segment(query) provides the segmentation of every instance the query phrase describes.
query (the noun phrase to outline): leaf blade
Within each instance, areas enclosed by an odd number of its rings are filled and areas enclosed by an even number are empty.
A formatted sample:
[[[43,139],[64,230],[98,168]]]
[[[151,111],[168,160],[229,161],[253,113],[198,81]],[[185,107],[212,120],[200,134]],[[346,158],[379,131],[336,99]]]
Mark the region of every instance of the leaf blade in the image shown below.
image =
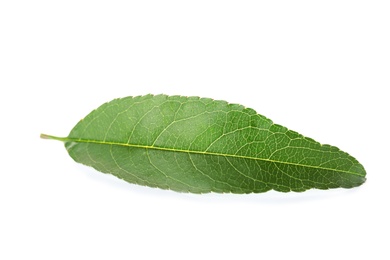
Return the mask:
[[[365,170],[354,158],[335,147],[318,143],[284,127],[275,124],[270,120],[243,106],[204,98],[160,95],[156,96],[148,95],[117,99],[103,105],[92,112],[74,127],[65,142],[68,152],[75,161],[91,166],[102,172],[109,172],[129,182],[148,186],[185,192],[203,193],[208,192],[228,192],[239,193],[262,192],[272,189],[280,191],[302,191],[312,188],[324,189],[340,187],[354,187],[362,184],[365,179]]]

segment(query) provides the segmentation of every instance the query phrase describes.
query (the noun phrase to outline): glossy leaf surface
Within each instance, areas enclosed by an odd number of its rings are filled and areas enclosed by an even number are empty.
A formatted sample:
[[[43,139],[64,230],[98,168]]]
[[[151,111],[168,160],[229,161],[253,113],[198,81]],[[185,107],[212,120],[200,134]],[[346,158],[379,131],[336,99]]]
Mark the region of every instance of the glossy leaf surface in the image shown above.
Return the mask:
[[[45,135],[41,137],[62,140],[71,157],[77,162],[94,167],[99,171],[112,174],[128,182],[182,192],[204,193],[209,192],[252,193],[264,192],[271,189],[279,191],[302,191],[313,188],[324,189],[343,187],[349,188],[361,185],[365,180],[365,170],[357,160],[334,146],[324,145],[279,125],[250,109],[239,105],[205,98],[161,95],[148,95],[118,99],[105,104],[93,111],[77,124],[66,138],[61,138]]]

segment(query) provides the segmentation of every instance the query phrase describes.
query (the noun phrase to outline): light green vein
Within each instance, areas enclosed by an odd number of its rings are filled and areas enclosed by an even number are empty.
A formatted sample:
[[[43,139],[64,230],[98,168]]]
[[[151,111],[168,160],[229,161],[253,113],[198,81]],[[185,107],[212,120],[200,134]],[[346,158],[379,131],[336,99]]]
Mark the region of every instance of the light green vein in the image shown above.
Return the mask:
[[[297,163],[287,162],[255,157],[247,156],[232,154],[226,154],[214,152],[189,150],[181,149],[169,148],[153,146],[134,144],[122,143],[105,141],[93,140],[88,140],[72,138],[64,137],[59,137],[43,134],[41,134],[40,138],[47,139],[51,139],[60,141],[65,142],[88,143],[98,144],[105,145],[114,145],[126,147],[140,148],[154,150],[174,152],[178,152],[194,154],[210,155],[217,156],[221,156],[235,158],[253,160],[262,161],[271,163],[275,163],[309,168],[321,170],[325,170],[332,171],[340,173],[345,173],[363,177],[365,175],[354,172],[343,170],[334,169],[325,167],[301,164]]]

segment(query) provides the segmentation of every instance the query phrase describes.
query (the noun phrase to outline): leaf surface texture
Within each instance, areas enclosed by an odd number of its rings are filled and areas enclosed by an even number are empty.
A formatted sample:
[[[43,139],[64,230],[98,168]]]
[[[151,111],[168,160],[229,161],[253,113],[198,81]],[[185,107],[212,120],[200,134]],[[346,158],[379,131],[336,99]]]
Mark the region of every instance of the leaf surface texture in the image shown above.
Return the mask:
[[[71,157],[77,162],[94,167],[99,171],[112,174],[128,182],[182,192],[202,193],[211,192],[226,193],[257,193],[272,190],[285,192],[292,191],[304,191],[311,188],[326,189],[342,187],[346,189],[364,184],[366,174],[362,165],[353,157],[333,146],[321,144],[273,122],[251,109],[235,104],[205,98],[161,95],[147,95],[117,99],[103,105],[89,114],[74,127],[67,138],[62,138]]]

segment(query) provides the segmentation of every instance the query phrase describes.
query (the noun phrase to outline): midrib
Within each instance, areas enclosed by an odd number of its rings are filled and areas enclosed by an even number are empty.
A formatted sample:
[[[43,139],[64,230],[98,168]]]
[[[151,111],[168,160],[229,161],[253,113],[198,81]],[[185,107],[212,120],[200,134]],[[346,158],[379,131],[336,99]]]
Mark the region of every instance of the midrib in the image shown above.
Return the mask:
[[[271,159],[246,156],[241,155],[227,154],[215,152],[201,151],[172,148],[134,144],[114,142],[109,141],[82,139],[72,138],[64,137],[66,138],[52,136],[48,135],[43,135],[47,138],[53,139],[65,142],[88,143],[98,144],[105,145],[114,145],[126,147],[140,148],[147,149],[163,151],[177,152],[186,153],[208,155],[229,157],[245,159],[262,161],[271,163],[275,163],[303,167],[315,169],[332,171],[341,173],[345,173],[359,176],[364,178],[364,175],[354,172],[343,170],[329,168],[311,165],[306,165],[297,163],[280,161]]]

